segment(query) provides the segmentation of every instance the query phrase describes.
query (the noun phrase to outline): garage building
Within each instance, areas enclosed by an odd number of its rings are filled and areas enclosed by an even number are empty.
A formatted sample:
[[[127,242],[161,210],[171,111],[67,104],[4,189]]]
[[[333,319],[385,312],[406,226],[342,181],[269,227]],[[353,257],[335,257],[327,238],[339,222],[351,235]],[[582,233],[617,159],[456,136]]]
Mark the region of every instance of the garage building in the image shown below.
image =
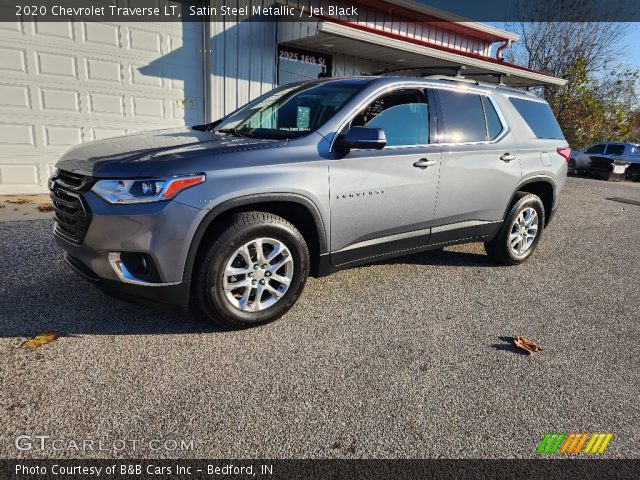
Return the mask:
[[[486,81],[502,82],[515,86],[561,84],[565,81],[503,61],[500,57],[504,48],[519,38],[515,35],[483,24],[470,22],[408,0],[336,1],[313,0],[283,1],[276,2],[298,10],[331,5],[358,6],[358,20],[323,13],[293,21],[288,17],[267,21],[252,19],[251,14],[202,22],[114,23],[87,22],[80,19],[54,22],[37,22],[20,16],[15,22],[0,22],[0,194],[24,194],[46,192],[46,181],[57,158],[73,144],[146,130],[214,121],[279,84],[322,76],[351,76],[393,70],[400,74],[410,74],[402,68],[423,67],[465,66],[464,74]],[[248,2],[234,0],[223,4],[242,6]],[[168,0],[158,0],[159,6],[177,4]],[[273,1],[263,0],[263,7],[273,6]],[[498,72],[505,76],[481,75]],[[223,2],[211,0],[212,7]]]

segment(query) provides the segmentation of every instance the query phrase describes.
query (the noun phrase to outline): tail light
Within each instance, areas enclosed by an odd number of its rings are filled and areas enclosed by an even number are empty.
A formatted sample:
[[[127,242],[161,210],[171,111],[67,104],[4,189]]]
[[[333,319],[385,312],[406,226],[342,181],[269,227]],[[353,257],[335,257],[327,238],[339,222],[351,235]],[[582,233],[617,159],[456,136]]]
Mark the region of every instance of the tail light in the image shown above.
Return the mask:
[[[570,161],[571,149],[572,148],[564,147],[560,147],[558,148],[557,149],[557,153],[561,156],[568,162]]]

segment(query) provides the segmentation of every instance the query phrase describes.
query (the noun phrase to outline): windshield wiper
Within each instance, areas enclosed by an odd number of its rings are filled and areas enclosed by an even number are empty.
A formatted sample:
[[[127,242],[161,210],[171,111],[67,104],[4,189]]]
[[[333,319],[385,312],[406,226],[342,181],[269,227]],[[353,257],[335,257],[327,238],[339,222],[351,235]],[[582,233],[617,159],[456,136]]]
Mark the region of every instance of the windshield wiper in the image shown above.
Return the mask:
[[[245,130],[241,130],[233,128],[224,128],[222,129],[215,130],[215,132],[227,133],[238,137],[245,137],[252,138],[255,136]]]

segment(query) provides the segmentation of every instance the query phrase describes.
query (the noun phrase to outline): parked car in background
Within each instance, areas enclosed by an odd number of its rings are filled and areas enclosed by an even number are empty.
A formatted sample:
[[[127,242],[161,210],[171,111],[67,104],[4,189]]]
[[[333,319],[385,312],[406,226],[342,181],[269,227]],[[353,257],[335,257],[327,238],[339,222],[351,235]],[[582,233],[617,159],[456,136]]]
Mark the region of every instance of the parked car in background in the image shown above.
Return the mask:
[[[628,178],[636,181],[640,180],[640,145],[628,142],[603,142],[591,146],[583,151],[572,151],[568,169],[572,173],[588,173],[591,162],[591,157],[603,157],[631,163],[631,166],[627,170]]]

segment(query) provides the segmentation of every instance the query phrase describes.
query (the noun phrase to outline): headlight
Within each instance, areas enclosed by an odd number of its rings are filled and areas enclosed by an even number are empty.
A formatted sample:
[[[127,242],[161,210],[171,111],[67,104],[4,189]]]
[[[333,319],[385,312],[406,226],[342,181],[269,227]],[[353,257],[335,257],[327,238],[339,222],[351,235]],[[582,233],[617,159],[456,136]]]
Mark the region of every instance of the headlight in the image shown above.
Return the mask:
[[[175,177],[160,179],[135,179],[113,180],[100,180],[93,186],[92,191],[109,203],[116,204],[144,203],[157,201],[168,200],[187,188],[196,185],[205,181],[205,175],[194,175],[196,176],[179,177]]]

